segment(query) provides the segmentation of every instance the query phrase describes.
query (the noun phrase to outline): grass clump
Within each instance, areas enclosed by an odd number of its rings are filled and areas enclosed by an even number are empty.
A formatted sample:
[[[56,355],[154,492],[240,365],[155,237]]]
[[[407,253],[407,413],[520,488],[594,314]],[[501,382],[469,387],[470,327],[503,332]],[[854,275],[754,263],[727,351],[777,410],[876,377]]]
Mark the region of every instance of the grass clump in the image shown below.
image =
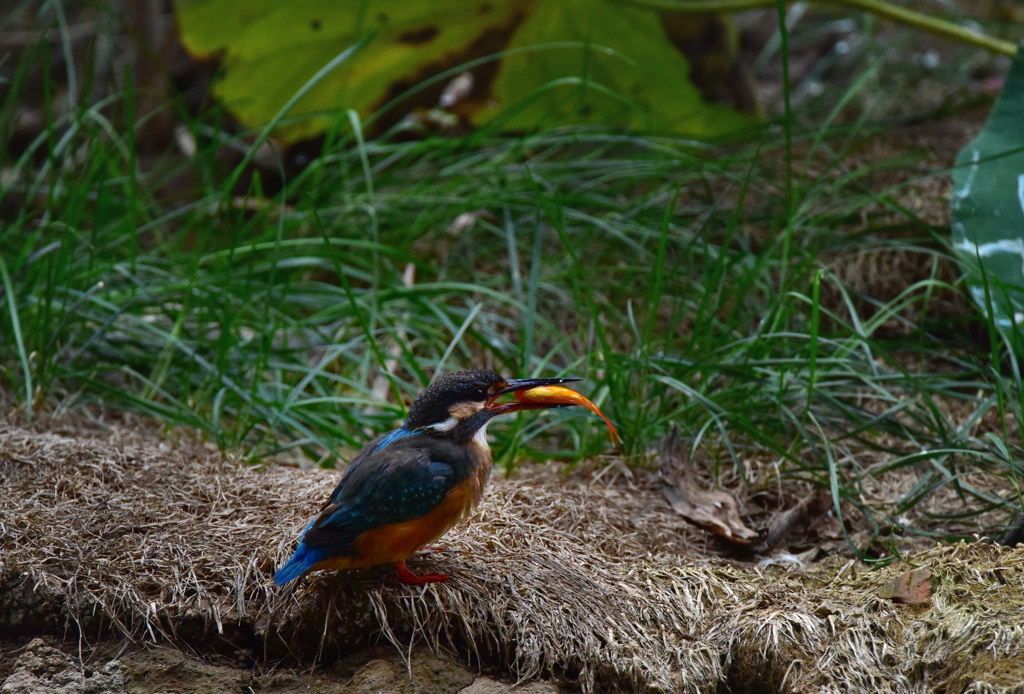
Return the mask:
[[[739,691],[903,691],[1014,687],[1024,674],[1024,549],[963,542],[916,552],[913,564],[929,575],[928,604],[897,604],[879,593],[908,570],[905,565],[865,572],[841,555],[798,571],[724,561],[700,529],[686,525],[660,501],[661,493],[639,473],[629,487],[569,474],[554,485],[537,475],[495,480],[472,527],[456,529],[446,540],[447,549],[415,556],[412,565],[453,574],[450,582],[421,587],[398,584],[390,566],[367,571],[315,574],[282,590],[270,583],[274,568],[286,559],[320,492],[336,479],[334,472],[245,467],[188,442],[165,447],[114,424],[108,432],[42,432],[0,423],[0,466],[12,459],[0,504],[0,525],[9,541],[0,568],[0,626],[11,639],[27,633],[76,634],[86,655],[105,636],[185,644],[194,652],[230,654],[250,678],[296,660],[326,665],[358,653],[372,640],[389,641],[404,655],[419,643],[520,681],[541,677],[585,691],[707,691],[725,687]]]

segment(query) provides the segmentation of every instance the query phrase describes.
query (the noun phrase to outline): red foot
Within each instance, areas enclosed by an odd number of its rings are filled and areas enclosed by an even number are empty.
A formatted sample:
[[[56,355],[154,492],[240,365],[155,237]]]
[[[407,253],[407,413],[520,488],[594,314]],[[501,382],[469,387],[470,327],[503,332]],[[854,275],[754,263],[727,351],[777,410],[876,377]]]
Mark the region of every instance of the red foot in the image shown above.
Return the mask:
[[[445,546],[435,545],[425,545],[420,547],[418,551],[432,551],[443,552],[448,550]]]
[[[450,576],[442,574],[427,574],[419,575],[415,574],[407,567],[406,562],[403,560],[396,563],[396,572],[398,577],[401,582],[411,585],[421,585],[430,583],[443,582],[449,580]]]

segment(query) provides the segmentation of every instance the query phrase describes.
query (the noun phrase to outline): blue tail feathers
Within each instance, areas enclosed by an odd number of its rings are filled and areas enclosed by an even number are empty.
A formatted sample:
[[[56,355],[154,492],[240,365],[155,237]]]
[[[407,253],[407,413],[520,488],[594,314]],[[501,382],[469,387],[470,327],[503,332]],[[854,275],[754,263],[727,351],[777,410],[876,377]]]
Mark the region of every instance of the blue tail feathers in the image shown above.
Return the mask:
[[[322,552],[317,547],[311,548],[300,542],[291,558],[274,576],[273,581],[278,585],[284,585],[300,577],[316,564],[323,559]]]

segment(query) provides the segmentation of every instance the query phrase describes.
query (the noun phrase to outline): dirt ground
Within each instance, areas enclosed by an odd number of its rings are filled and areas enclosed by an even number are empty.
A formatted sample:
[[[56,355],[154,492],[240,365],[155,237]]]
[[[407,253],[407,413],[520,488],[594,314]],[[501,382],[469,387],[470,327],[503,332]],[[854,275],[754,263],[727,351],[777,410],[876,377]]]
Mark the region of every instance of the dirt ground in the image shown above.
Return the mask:
[[[468,694],[497,694],[510,691],[515,683],[505,673],[478,665],[470,667],[445,650],[412,645],[401,651],[384,639],[369,639],[350,652],[298,664],[294,658],[262,658],[252,648],[212,645],[202,639],[164,638],[126,633],[104,626],[82,629],[71,600],[54,606],[53,595],[24,579],[16,561],[12,564],[12,544],[20,544],[19,528],[26,519],[12,509],[19,504],[7,503],[0,510],[0,618],[0,691],[4,694],[36,694],[43,691],[71,694],[266,692],[276,694],[292,693],[461,692]],[[0,474],[8,501],[17,493],[18,465],[44,459],[53,463],[57,486],[81,484],[82,480],[74,467],[101,463],[106,456],[135,461],[148,457],[166,458],[170,445],[151,422],[126,428],[70,419],[57,424],[52,422],[37,429],[4,428],[0,434]],[[200,466],[221,458],[195,442],[187,440],[174,464],[187,466],[198,459]],[[536,681],[517,685],[515,692],[542,694],[559,690],[553,683]],[[60,513],[60,504],[21,499],[41,514]],[[151,489],[136,488],[144,497],[160,495],[159,482]],[[75,537],[56,551],[81,550]],[[117,511],[102,498],[99,503],[111,514]],[[46,543],[46,532],[35,542]],[[240,463],[220,461],[232,467]],[[70,495],[80,497],[81,488]],[[129,583],[140,577],[128,576]]]
[[[1024,552],[985,542],[938,544],[911,538],[890,539],[904,561],[877,569],[850,557],[836,519],[826,510],[793,526],[775,548],[735,545],[685,521],[670,505],[657,474],[618,467],[566,472],[550,466],[493,482],[474,521],[450,533],[445,550],[414,558],[413,570],[442,570],[454,576],[449,583],[418,587],[397,584],[390,569],[315,575],[288,589],[275,588],[269,578],[288,554],[305,520],[333,485],[336,472],[273,465],[258,470],[184,437],[157,433],[131,421],[85,424],[67,420],[36,425],[0,424],[0,547],[0,692],[501,692],[577,691],[1020,691],[1024,676]],[[741,519],[762,537],[780,509],[766,509],[763,495],[735,489]],[[792,509],[805,491],[795,488],[776,501]]]
[[[324,667],[273,667],[247,662],[247,658],[203,657],[170,647],[114,640],[102,641],[80,650],[81,644],[54,637],[39,637],[26,641],[0,641],[0,690],[5,694],[38,694],[45,691],[66,694],[218,694],[229,692],[348,694],[459,692],[463,694],[500,694],[513,691],[513,685],[475,672],[449,656],[436,655],[420,649],[404,655],[389,647],[367,648],[345,659]],[[514,688],[520,694],[550,694],[559,690],[551,683],[533,682]]]

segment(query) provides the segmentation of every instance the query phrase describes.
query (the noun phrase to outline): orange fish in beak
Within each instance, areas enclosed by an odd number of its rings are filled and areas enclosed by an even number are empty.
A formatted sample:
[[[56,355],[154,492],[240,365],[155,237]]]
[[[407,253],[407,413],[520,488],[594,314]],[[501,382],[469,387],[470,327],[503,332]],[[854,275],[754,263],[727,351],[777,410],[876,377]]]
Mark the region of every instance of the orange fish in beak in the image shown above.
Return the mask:
[[[612,443],[621,443],[621,438],[616,428],[592,401],[579,393],[568,388],[554,385],[547,385],[514,391],[514,397],[518,402],[528,406],[547,407],[578,405],[582,405],[602,418],[607,425]]]

